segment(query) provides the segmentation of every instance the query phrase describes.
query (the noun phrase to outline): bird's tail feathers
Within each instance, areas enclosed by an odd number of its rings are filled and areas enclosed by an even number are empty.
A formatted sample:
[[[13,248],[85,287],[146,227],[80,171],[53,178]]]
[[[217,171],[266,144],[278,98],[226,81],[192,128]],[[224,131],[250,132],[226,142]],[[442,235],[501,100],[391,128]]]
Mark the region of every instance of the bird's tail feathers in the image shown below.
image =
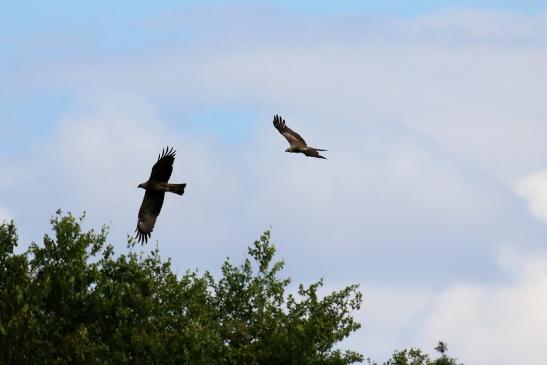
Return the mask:
[[[329,150],[323,149],[313,148],[317,151],[327,151]]]
[[[180,195],[183,195],[186,185],[185,183],[181,184],[168,184],[168,187],[167,191]]]

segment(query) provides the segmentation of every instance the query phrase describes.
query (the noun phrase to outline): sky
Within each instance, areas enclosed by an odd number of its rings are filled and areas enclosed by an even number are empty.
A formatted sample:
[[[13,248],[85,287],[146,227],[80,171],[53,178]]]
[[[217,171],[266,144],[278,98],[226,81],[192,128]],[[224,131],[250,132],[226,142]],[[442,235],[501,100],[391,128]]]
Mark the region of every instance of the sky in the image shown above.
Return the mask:
[[[341,345],[383,362],[396,348],[418,346],[431,353],[437,341],[447,341],[450,354],[468,365],[546,364],[547,358],[547,161],[547,5],[544,1],[342,1],[266,1],[258,2],[198,1],[115,2],[25,1],[3,3],[0,15],[0,170],[0,219],[14,219],[18,227],[22,250],[49,230],[49,218],[58,209],[87,215],[86,228],[110,225],[110,242],[123,251],[128,234],[132,234],[143,193],[136,185],[146,180],[161,148],[174,145],[178,152],[171,181],[188,183],[184,197],[168,196],[148,248],[158,245],[164,258],[171,257],[178,272],[196,268],[216,273],[226,256],[239,263],[250,244],[268,229],[294,285],[325,279],[325,292],[358,282],[364,295],[364,306],[355,315],[364,326]],[[287,143],[271,125],[273,114],[279,114],[313,146],[327,149],[325,161],[286,153]]]

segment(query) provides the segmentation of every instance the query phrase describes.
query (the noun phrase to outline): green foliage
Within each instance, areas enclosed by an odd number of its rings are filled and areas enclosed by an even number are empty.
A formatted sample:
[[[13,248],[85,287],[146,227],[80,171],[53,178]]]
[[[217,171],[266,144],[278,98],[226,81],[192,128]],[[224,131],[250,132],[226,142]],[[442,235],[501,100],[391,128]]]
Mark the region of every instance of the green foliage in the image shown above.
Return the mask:
[[[239,267],[227,260],[222,267],[222,275],[218,280],[207,272],[202,275],[189,271],[180,277],[173,273],[170,261],[162,260],[157,249],[146,255],[134,252],[134,241],[129,240],[129,253],[116,255],[112,246],[106,243],[108,230],[82,232],[82,219],[58,212],[51,220],[53,237],[46,235],[41,246],[33,243],[25,254],[14,254],[18,239],[13,222],[0,225],[0,364],[301,364],[348,364],[363,360],[357,352],[337,350],[334,346],[360,327],[351,314],[361,306],[362,298],[356,284],[322,297],[317,293],[323,282],[319,281],[307,287],[300,285],[296,295],[285,293],[290,279],[279,279],[284,262],[274,261],[275,250],[268,231],[248,249],[248,257]]]
[[[431,360],[429,356],[420,349],[414,348],[407,349],[400,351],[395,351],[391,359],[384,363],[384,365],[464,365],[457,363],[456,359],[448,357],[446,353],[448,349],[446,343],[440,341],[434,349],[442,355],[436,359]],[[369,365],[378,365],[369,360]]]

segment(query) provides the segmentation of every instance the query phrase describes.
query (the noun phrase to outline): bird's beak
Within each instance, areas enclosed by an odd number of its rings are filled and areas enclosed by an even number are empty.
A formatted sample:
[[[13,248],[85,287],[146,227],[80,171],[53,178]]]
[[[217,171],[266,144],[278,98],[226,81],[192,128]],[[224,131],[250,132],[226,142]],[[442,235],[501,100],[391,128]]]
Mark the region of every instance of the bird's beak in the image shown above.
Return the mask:
[[[142,183],[137,186],[139,188],[143,188]]]

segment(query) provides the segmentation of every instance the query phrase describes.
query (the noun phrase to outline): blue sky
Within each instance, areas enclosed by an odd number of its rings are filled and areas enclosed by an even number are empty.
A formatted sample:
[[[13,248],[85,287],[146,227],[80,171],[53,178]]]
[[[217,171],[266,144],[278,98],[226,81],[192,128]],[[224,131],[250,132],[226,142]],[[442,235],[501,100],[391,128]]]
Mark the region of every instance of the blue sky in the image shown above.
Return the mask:
[[[108,1],[96,1],[92,3],[76,3],[69,1],[55,1],[47,3],[35,0],[31,1],[10,2],[3,4],[3,25],[13,30],[24,33],[47,26],[58,29],[75,25],[89,25],[98,22],[106,23],[118,20],[130,21],[144,18],[187,7],[203,4],[199,1],[160,1],[153,3],[141,1],[137,2],[125,0],[113,3]],[[543,1],[470,1],[466,0],[460,1],[433,0],[425,1],[366,1],[349,0],[341,2],[335,2],[322,0],[316,1],[285,1],[261,1],[252,3],[303,13],[338,14],[373,13],[395,16],[414,16],[448,8],[467,8],[512,11],[529,14],[533,14],[544,10],[547,6]],[[212,6],[251,3],[242,1],[208,1],[207,4]]]
[[[478,9],[492,11],[509,11],[521,14],[538,15],[547,8],[543,1],[393,1],[346,1],[342,2],[322,1],[272,1],[252,2],[210,1],[205,3],[196,1],[160,1],[156,3],[124,1],[113,2],[98,1],[84,4],[67,1],[44,2],[40,1],[13,1],[4,3],[0,20],[4,56],[0,62],[0,76],[12,81],[9,92],[5,90],[1,103],[2,117],[20,125],[32,126],[32,132],[35,138],[46,137],[48,121],[54,123],[61,113],[69,111],[75,101],[71,95],[62,85],[26,85],[23,90],[16,86],[19,73],[32,66],[36,60],[54,63],[68,58],[103,57],[117,58],[120,54],[167,47],[174,42],[187,47],[196,43],[195,36],[207,39],[207,23],[193,27],[178,23],[175,27],[160,27],[154,28],[153,24],[169,17],[171,13],[180,14],[187,10],[218,13],[218,9],[229,9],[233,4],[236,8],[235,13],[246,7],[250,9],[249,14],[258,13],[282,14],[290,18],[301,15],[313,17],[317,15],[355,17],[359,15],[406,18],[417,17],[448,9]],[[217,108],[216,112],[209,109],[195,111],[197,117],[207,124],[212,113],[227,113]],[[253,22],[248,16],[245,20],[249,27],[243,26],[240,31],[252,31]],[[240,120],[239,116],[249,105],[244,105],[243,109],[235,111],[234,121]],[[14,151],[14,144],[5,144],[4,149]],[[33,108],[24,108],[22,104],[28,104],[31,99]],[[233,136],[233,131],[226,129],[227,134]],[[32,140],[33,135],[27,135],[28,140]],[[20,93],[24,93],[25,99],[21,98]],[[275,27],[275,19],[270,26]],[[16,144],[21,147],[19,138]]]
[[[76,213],[87,211],[89,228],[110,224],[112,242],[123,251],[125,236],[133,231],[142,194],[135,186],[145,180],[157,154],[167,144],[179,150],[172,179],[189,183],[185,196],[167,199],[153,237],[181,272],[188,267],[215,270],[226,256],[239,260],[248,245],[269,227],[293,282],[309,282],[324,276],[328,290],[359,282],[365,295],[365,307],[357,315],[365,327],[344,344],[382,361],[395,349],[414,345],[431,349],[437,340],[447,341],[452,354],[468,364],[545,364],[547,259],[547,122],[547,25],[546,4],[538,1],[302,2],[95,2],[84,5],[67,2],[7,2],[0,13],[0,132],[4,138],[0,148],[0,218],[15,218],[24,246],[48,230],[48,217],[58,208]],[[312,145],[328,149],[326,162],[285,153],[286,143],[270,124],[273,114],[279,114]]]

